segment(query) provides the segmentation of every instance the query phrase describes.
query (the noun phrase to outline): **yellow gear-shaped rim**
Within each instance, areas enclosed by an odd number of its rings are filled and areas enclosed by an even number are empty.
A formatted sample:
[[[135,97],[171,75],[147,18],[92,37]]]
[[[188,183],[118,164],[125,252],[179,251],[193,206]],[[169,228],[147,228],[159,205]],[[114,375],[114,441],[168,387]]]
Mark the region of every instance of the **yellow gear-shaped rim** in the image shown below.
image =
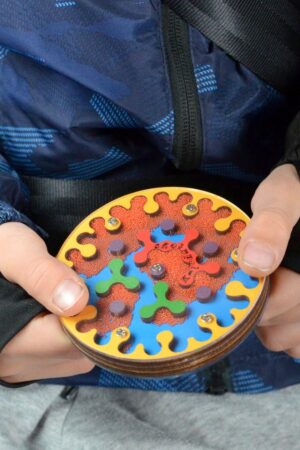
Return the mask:
[[[91,321],[97,317],[97,308],[89,303],[79,315],[71,317],[60,317],[63,327],[72,340],[83,352],[100,365],[125,373],[139,373],[139,364],[149,363],[149,367],[154,367],[152,363],[163,363],[167,364],[173,360],[180,361],[180,368],[173,373],[184,372],[183,364],[184,358],[194,360],[196,355],[201,355],[201,351],[212,349],[232,335],[233,331],[238,329],[239,337],[230,339],[236,343],[244,336],[243,323],[249,323],[245,328],[246,332],[253,326],[262,309],[266,291],[266,278],[257,279],[257,285],[252,288],[245,287],[243,283],[237,280],[228,282],[225,291],[227,296],[231,299],[247,298],[249,304],[244,309],[232,308],[230,313],[234,320],[230,326],[219,326],[218,319],[213,313],[203,314],[198,317],[197,323],[200,328],[209,332],[210,336],[206,341],[200,341],[192,337],[188,337],[186,348],[180,351],[174,351],[172,345],[175,335],[169,330],[160,331],[157,335],[157,341],[160,345],[160,351],[155,354],[149,354],[142,343],[137,343],[133,351],[127,353],[122,350],[131,337],[130,327],[120,326],[112,330],[109,341],[104,344],[98,343],[96,339],[97,332],[95,328],[85,332],[79,331],[78,324],[87,321]],[[156,198],[157,194],[166,193],[170,202],[175,203],[182,194],[190,194],[190,201],[182,207],[180,212],[187,221],[197,215],[202,201],[207,199],[211,201],[211,211],[216,212],[223,207],[230,209],[231,213],[226,217],[215,220],[214,227],[217,234],[226,235],[234,221],[241,221],[246,225],[250,218],[235,205],[220,197],[211,193],[190,188],[172,187],[164,187],[144,190],[123,196],[103,206],[84,219],[74,230],[63,244],[57,258],[71,268],[74,263],[67,257],[71,250],[78,250],[84,259],[91,260],[97,253],[95,245],[81,243],[79,237],[83,235],[95,235],[95,231],[91,225],[94,219],[103,218],[105,230],[114,237],[118,235],[118,231],[122,226],[122,222],[110,212],[116,206],[120,206],[129,211],[133,200],[137,197],[144,197],[146,200],[143,208],[146,216],[154,216],[160,214],[160,206]],[[234,248],[229,256],[237,264],[237,252]],[[254,319],[249,321],[251,311],[256,311]],[[256,306],[260,298],[262,307]],[[218,357],[222,356],[218,351],[214,352]],[[134,370],[130,369],[131,363]]]

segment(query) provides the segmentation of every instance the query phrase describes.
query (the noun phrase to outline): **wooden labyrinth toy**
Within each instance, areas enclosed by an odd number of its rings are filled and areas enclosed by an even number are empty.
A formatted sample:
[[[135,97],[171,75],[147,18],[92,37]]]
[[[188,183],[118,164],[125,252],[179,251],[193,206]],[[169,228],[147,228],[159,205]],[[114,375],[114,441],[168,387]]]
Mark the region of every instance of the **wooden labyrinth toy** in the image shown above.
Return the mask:
[[[241,234],[249,219],[240,209],[222,198],[207,192],[186,188],[171,187],[150,189],[127,195],[109,203],[88,216],[71,234],[60,250],[58,258],[77,272],[86,282],[90,295],[88,306],[78,315],[61,319],[63,327],[74,343],[82,352],[99,366],[123,374],[148,377],[174,376],[200,368],[221,358],[241,342],[253,328],[263,309],[268,289],[268,279],[253,279],[238,268],[237,249]]]

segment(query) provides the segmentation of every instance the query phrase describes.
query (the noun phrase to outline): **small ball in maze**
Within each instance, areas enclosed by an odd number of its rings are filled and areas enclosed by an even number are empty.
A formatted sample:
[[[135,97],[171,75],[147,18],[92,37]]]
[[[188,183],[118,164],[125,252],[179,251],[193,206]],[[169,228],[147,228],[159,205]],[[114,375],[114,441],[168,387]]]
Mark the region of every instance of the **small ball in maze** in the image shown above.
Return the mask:
[[[127,311],[127,307],[126,304],[121,301],[114,301],[109,305],[109,309],[112,315],[118,317],[124,316]]]
[[[116,239],[111,241],[108,249],[111,254],[115,256],[118,256],[124,253],[125,249],[125,243],[120,239]]]
[[[201,303],[205,303],[210,300],[212,296],[212,292],[210,288],[207,286],[202,286],[197,289],[196,295],[197,301],[198,299]]]
[[[208,241],[204,244],[203,248],[203,252],[205,256],[213,256],[217,254],[219,250],[220,247],[219,247],[218,243],[217,243],[213,241]]]
[[[176,228],[176,224],[174,220],[168,218],[164,220],[163,220],[160,225],[161,229],[164,234],[168,235],[172,234],[175,230]]]

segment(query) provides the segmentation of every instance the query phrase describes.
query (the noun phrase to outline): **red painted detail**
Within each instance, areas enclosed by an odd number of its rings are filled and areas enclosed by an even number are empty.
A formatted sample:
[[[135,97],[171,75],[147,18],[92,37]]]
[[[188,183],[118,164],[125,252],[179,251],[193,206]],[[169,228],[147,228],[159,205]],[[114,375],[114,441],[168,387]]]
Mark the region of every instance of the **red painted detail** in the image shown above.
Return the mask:
[[[198,239],[199,235],[199,232],[195,229],[190,229],[186,230],[184,239],[183,240],[180,244],[188,248],[191,243],[192,242]]]
[[[158,249],[163,252],[168,252],[175,248],[177,244],[171,241],[166,240],[159,243],[157,246]]]
[[[148,255],[151,250],[155,248],[156,248],[157,244],[151,240],[151,234],[149,230],[143,230],[137,233],[137,237],[138,241],[144,245],[144,248],[139,252],[134,255],[134,261],[136,265],[141,266],[145,265],[147,263],[148,259]]]
[[[179,279],[179,285],[184,288],[188,288],[189,287],[193,284],[195,277],[196,272],[192,269],[188,271]]]
[[[168,252],[174,249],[179,249],[182,254],[183,261],[188,265],[197,264],[197,255],[188,246],[199,237],[198,231],[194,229],[190,229],[186,231],[183,241],[178,243],[167,240],[157,243],[153,242],[151,238],[151,232],[148,230],[143,230],[138,233],[137,236],[138,241],[143,244],[144,248],[139,252],[135,254],[134,259],[135,265],[142,266],[146,264],[148,260],[148,255],[151,250],[157,249],[163,252]]]
[[[214,275],[216,276],[220,273],[221,267],[219,263],[215,262],[204,262],[206,263],[199,264],[197,272],[203,271],[210,275]]]
[[[216,276],[220,274],[221,268],[220,264],[216,262],[206,262],[204,263],[196,265],[198,266],[193,266],[181,277],[179,281],[179,285],[186,288],[191,286],[193,284],[195,277],[196,274],[200,272],[204,272],[209,275]]]

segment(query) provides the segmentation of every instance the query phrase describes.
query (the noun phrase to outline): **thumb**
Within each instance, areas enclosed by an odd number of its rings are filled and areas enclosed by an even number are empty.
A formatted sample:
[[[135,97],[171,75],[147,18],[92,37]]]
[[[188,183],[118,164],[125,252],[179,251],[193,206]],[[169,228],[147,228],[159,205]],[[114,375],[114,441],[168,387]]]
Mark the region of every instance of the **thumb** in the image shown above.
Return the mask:
[[[44,305],[48,310],[55,314],[68,316],[77,314],[84,308],[88,300],[88,290],[84,282],[74,271],[52,256],[48,253],[47,248],[43,240],[32,230],[24,224],[11,222],[0,225],[0,271],[6,279],[19,285],[40,303]]]
[[[300,215],[300,184],[299,177],[296,170],[293,165],[287,164],[274,170],[259,186],[252,200],[251,206],[253,213],[253,217],[245,230],[240,243],[238,253],[239,264],[241,268],[251,276],[266,276],[274,272],[281,262],[284,256],[290,237],[293,228],[299,219]]]

